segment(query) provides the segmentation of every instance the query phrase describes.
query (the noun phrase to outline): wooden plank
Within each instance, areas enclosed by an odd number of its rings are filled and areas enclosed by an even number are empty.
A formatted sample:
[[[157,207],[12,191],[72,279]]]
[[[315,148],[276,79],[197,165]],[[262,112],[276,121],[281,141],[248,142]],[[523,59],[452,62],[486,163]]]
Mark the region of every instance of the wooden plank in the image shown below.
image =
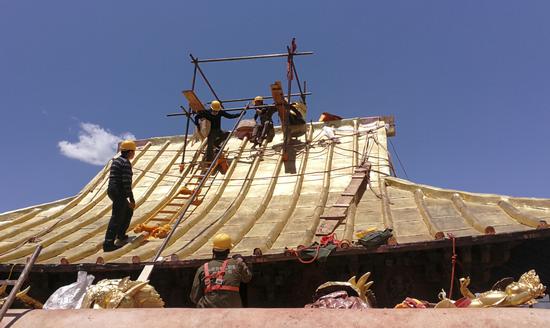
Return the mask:
[[[332,207],[327,209],[326,209],[324,213],[321,216],[322,219],[336,218],[345,217],[347,214],[348,207]]]
[[[272,95],[276,108],[278,109],[278,113],[281,124],[281,126],[285,126],[286,124],[286,108],[285,106],[287,103],[284,98],[284,93],[283,93],[281,81],[277,81],[273,84],[271,84],[271,89]]]
[[[193,90],[185,90],[181,93],[185,96],[189,103],[189,106],[193,111],[198,112],[204,110],[205,110],[205,108],[203,104],[196,95]]]
[[[141,281],[143,282],[148,281],[151,273],[154,267],[154,265],[152,264],[147,264],[149,265],[145,265],[137,280],[137,281]]]

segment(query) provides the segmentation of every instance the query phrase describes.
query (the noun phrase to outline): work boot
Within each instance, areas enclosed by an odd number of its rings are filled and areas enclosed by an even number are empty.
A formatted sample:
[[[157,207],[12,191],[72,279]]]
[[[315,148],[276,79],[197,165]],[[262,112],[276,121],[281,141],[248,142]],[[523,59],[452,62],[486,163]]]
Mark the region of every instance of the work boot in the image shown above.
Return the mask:
[[[114,245],[117,246],[121,247],[126,244],[127,244],[129,240],[129,236],[127,235],[123,235],[125,236],[119,237],[115,240]]]
[[[121,241],[127,242],[129,238],[129,237],[126,233],[125,235],[117,237],[118,240]]]
[[[105,241],[103,244],[103,251],[106,252],[110,252],[118,249],[122,246],[118,246],[114,244],[114,241],[110,240],[109,241]]]

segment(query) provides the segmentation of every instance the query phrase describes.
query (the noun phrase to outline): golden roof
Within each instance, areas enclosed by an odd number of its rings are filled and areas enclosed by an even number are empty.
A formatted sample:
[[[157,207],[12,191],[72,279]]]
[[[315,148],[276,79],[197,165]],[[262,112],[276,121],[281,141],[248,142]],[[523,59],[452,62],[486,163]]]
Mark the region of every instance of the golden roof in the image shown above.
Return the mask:
[[[286,173],[281,151],[282,135],[278,127],[274,141],[262,151],[254,150],[246,139],[231,138],[226,149],[231,163],[226,175],[218,174],[204,191],[201,205],[190,207],[162,256],[176,255],[179,260],[211,258],[211,238],[218,232],[227,232],[234,240],[234,252],[250,256],[255,248],[265,254],[282,254],[285,249],[310,244],[320,238],[320,233],[335,230],[338,239],[355,240],[354,232],[372,227],[393,229],[395,240],[400,246],[439,239],[450,233],[457,237],[518,232],[544,227],[550,216],[550,200],[479,194],[435,188],[391,177],[387,146],[387,136],[393,134],[393,127],[378,117],[309,124],[308,142],[294,145],[296,152],[295,173]],[[79,263],[114,262],[122,263],[146,262],[154,256],[163,239],[140,237],[115,252],[104,253],[101,248],[111,210],[106,192],[109,163],[75,197],[0,214],[0,263],[23,263],[39,242],[44,247],[37,264]],[[196,163],[204,146],[200,142],[189,144],[185,156],[186,168],[181,175],[178,168],[182,156],[183,136],[154,138],[141,142],[133,163],[134,172],[133,187],[137,205],[130,228],[159,217],[174,218],[181,214],[180,190],[198,180]],[[329,139],[322,129],[332,125],[340,143]]]

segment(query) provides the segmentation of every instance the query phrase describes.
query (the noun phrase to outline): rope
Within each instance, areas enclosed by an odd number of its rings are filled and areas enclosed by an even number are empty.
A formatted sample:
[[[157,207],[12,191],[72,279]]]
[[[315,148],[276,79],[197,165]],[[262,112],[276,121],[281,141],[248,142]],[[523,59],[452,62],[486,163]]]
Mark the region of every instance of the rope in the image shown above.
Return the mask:
[[[11,276],[13,272],[13,270],[15,266],[15,264],[12,264],[7,278],[6,279],[6,280],[10,280]]]
[[[299,252],[306,248],[305,246],[299,247],[298,246],[298,250],[290,249],[287,252],[291,255],[295,255],[301,264],[310,264],[314,262],[318,259],[321,246],[319,243],[316,247],[316,252],[314,256],[313,256],[311,260],[305,260],[300,257],[300,253]]]
[[[296,256],[300,263],[305,264],[310,264],[314,262],[319,258],[320,248],[325,247],[330,244],[335,244],[338,248],[342,240],[336,240],[337,236],[335,232],[330,234],[322,237],[319,243],[314,246],[307,247],[301,245],[297,247],[297,250],[285,248],[285,253],[292,256]],[[305,260],[300,257],[300,253],[305,249],[311,248],[314,247],[315,249],[315,253],[311,260]]]
[[[395,153],[399,163],[402,169],[405,174],[406,178],[409,179],[408,175],[403,164],[402,163],[398,154],[395,148],[391,139],[387,139],[390,141],[390,144],[394,152]]]
[[[451,238],[452,242],[452,246],[453,254],[451,257],[451,261],[452,265],[451,270],[451,275],[450,286],[448,294],[449,295],[448,299],[452,299],[452,294],[454,285],[455,271],[456,264],[457,260],[456,247],[456,240],[455,236],[451,233],[448,233],[448,237]]]

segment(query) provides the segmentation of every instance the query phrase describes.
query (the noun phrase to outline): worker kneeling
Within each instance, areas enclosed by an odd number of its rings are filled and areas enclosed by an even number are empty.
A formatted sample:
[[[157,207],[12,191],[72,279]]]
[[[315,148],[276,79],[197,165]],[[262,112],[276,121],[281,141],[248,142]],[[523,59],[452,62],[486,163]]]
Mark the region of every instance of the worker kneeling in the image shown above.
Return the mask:
[[[199,268],[196,273],[193,284],[190,296],[192,302],[196,304],[198,308],[225,308],[242,307],[239,289],[240,284],[249,282],[252,278],[252,274],[241,256],[233,256],[237,258],[228,258],[230,250],[233,246],[230,236],[224,233],[220,233],[215,236],[213,240],[213,259]]]

